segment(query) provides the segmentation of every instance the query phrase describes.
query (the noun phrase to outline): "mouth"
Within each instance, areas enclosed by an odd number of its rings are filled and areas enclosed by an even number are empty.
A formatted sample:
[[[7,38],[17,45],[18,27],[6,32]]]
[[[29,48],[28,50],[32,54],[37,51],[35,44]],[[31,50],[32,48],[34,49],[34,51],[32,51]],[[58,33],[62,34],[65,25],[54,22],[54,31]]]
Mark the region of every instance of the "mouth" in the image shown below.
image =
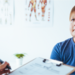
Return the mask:
[[[75,32],[75,29],[72,30]]]

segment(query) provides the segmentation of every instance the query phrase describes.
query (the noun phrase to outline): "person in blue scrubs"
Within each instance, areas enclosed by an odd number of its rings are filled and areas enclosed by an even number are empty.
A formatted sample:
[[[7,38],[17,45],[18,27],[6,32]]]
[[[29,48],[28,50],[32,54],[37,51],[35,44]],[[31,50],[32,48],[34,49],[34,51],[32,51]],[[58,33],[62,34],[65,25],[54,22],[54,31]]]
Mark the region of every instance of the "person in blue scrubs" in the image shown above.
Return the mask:
[[[70,24],[70,32],[72,36],[72,38],[70,38],[64,41],[57,43],[54,47],[51,54],[50,58],[56,60],[62,61],[63,63],[68,65],[73,66],[75,67],[75,5],[71,10],[69,18]],[[75,73],[74,72],[74,74],[75,74]]]

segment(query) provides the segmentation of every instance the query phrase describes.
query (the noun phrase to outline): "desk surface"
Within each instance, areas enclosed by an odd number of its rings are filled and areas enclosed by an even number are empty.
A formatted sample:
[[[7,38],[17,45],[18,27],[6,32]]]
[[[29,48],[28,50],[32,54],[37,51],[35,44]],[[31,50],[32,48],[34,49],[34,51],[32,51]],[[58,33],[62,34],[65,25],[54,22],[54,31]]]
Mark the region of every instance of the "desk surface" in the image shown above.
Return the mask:
[[[72,71],[67,74],[68,75],[69,75],[75,71],[75,67],[69,65],[63,64],[64,65],[74,68]]]

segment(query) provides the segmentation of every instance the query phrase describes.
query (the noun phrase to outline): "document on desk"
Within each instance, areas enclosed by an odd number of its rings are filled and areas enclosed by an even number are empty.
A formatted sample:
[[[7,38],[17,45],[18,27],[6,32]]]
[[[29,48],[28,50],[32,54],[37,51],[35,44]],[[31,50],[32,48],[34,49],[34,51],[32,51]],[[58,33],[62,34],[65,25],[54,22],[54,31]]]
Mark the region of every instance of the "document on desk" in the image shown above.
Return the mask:
[[[57,66],[53,63],[52,62],[46,63],[43,62],[44,59],[42,58],[37,58],[33,60],[27,64],[17,69],[10,74],[8,75],[62,75],[60,74],[65,75],[72,71],[74,68],[67,66],[63,65],[59,66]]]

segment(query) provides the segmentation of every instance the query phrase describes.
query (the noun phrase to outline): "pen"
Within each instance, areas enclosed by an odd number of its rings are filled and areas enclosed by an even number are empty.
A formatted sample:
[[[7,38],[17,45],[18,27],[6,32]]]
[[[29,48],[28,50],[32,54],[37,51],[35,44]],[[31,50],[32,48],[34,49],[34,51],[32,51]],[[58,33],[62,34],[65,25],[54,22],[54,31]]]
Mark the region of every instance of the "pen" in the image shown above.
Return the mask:
[[[6,68],[10,69],[12,68],[8,65],[7,64]],[[4,61],[0,60],[1,65]]]

